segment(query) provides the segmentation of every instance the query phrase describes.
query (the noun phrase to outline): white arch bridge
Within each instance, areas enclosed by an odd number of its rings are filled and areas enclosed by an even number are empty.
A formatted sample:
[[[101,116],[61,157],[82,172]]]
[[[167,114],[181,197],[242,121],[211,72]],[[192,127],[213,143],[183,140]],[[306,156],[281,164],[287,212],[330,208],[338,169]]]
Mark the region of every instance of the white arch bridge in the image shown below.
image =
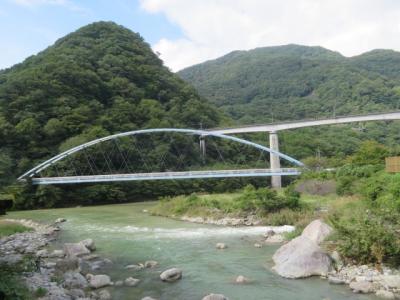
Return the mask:
[[[151,134],[179,134],[184,136],[197,137],[200,141],[199,153],[200,161],[206,161],[204,137],[227,141],[237,146],[246,147],[258,151],[260,157],[268,158],[272,154],[299,167],[304,166],[301,162],[280,152],[247,140],[214,132],[200,130],[169,128],[159,128],[157,129],[148,129],[125,132],[103,137],[80,145],[63,152],[41,163],[18,178],[19,181],[30,181],[34,184],[58,184],[89,183],[123,181],[180,179],[209,178],[248,177],[292,175],[299,175],[301,171],[297,168],[282,168],[276,169],[266,168],[268,161],[261,159],[261,167],[254,167],[248,168],[249,164],[243,164],[238,168],[233,168],[231,163],[225,161],[217,143],[216,151],[211,151],[223,164],[218,165],[219,161],[214,158],[213,163],[220,168],[211,170],[202,168],[198,170],[183,170],[182,166],[178,167],[179,161],[185,160],[186,153],[182,153],[183,149],[172,149],[170,144],[167,152],[175,150],[175,158],[171,160],[178,170],[173,170],[169,167],[162,166],[163,172],[156,171],[146,172],[144,168],[135,171],[131,163],[140,162],[147,164],[144,151],[137,147],[138,141],[135,141],[135,149],[123,148],[124,145],[117,141],[121,139],[132,137],[142,137],[142,143],[150,139],[144,136]],[[108,148],[95,151],[95,155],[88,151],[108,142],[112,142],[112,149],[108,144]],[[196,153],[191,148],[188,152],[192,155]],[[86,165],[83,171],[81,166],[83,161]],[[164,163],[168,154],[163,153]],[[74,162],[71,158],[78,160],[78,164]],[[207,153],[210,147],[207,141]],[[100,156],[101,166],[97,162]],[[151,151],[151,146],[145,151]],[[132,153],[135,158],[131,159]]]

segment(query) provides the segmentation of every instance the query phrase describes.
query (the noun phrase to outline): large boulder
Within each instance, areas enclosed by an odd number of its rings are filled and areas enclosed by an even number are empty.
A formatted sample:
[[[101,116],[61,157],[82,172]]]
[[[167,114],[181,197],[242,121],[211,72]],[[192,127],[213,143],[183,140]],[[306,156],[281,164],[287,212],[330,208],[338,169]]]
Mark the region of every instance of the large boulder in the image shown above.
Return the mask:
[[[182,275],[182,270],[181,270],[177,268],[172,268],[165,271],[160,274],[160,277],[162,281],[173,282],[177,280],[181,279]]]
[[[87,276],[86,276],[89,282],[89,286],[96,289],[99,288],[111,285],[112,284],[111,281],[110,277],[107,275],[97,275],[87,274]]]
[[[64,277],[63,287],[69,289],[83,289],[87,287],[88,285],[88,283],[85,277],[84,276],[77,272],[70,271],[65,273],[64,272],[63,279]]]
[[[90,254],[90,250],[81,242],[77,243],[65,243],[64,246],[64,251],[66,256],[69,257],[77,257],[85,255]]]
[[[276,265],[272,268],[281,276],[287,278],[301,278],[316,275],[326,275],[331,269],[331,260],[328,254],[325,253],[317,244],[317,243],[305,236],[299,236],[279,248],[273,256],[273,260]]]
[[[356,281],[352,281],[349,286],[353,291],[354,292],[359,293],[363,293],[365,294],[375,292],[375,288],[373,283],[368,281],[362,281],[358,282]]]
[[[315,242],[319,245],[326,237],[332,233],[333,229],[328,225],[320,220],[315,220],[306,226],[302,233],[302,236],[306,237]]]
[[[79,271],[79,262],[78,258],[74,257],[70,258],[61,259],[57,260],[55,266],[55,271],[60,274],[64,273],[68,271]]]
[[[94,243],[93,239],[89,239],[91,238],[83,240],[79,243],[82,243],[87,249],[91,251],[95,251],[96,249],[95,243]]]

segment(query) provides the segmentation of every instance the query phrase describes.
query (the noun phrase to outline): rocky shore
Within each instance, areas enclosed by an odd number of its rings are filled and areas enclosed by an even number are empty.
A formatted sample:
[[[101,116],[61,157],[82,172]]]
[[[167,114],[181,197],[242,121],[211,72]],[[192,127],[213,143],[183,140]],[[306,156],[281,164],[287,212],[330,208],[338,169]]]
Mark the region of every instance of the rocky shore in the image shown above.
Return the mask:
[[[346,284],[354,293],[374,293],[379,297],[385,299],[400,299],[400,271],[383,266],[382,270],[378,271],[375,266],[361,265],[344,265],[342,260],[338,252],[334,251],[330,253],[324,250],[322,245],[326,237],[330,235],[334,229],[320,220],[315,220],[308,225],[300,236],[281,246],[272,257],[275,264],[273,268],[280,276],[293,279],[298,278],[303,278],[315,275],[327,280],[331,284]]]
[[[207,224],[223,226],[254,226],[261,225],[263,221],[256,216],[254,215],[250,215],[242,218],[228,217],[218,218],[218,219],[211,217],[197,217],[183,216],[179,218],[180,220],[194,223]]]
[[[6,220],[10,222],[17,222],[34,230],[32,231],[19,233],[0,239],[0,264],[6,264],[12,267],[28,259],[36,266],[32,269],[22,273],[21,277],[32,294],[44,294],[38,299],[47,300],[87,300],[91,299],[102,300],[112,299],[112,295],[106,287],[117,286],[135,287],[140,283],[139,279],[131,277],[113,282],[107,274],[95,274],[105,266],[113,263],[109,259],[101,257],[93,253],[97,249],[93,239],[88,239],[75,243],[65,243],[62,249],[48,250],[50,243],[55,240],[60,229],[60,225],[66,219],[58,219],[51,225],[45,225],[28,220]],[[168,282],[173,282],[182,278],[182,270],[175,268],[161,271],[160,280]],[[146,268],[154,268],[158,266],[158,261],[147,261],[136,265],[129,265],[124,268],[138,270]],[[150,297],[145,297],[144,300],[156,300]]]

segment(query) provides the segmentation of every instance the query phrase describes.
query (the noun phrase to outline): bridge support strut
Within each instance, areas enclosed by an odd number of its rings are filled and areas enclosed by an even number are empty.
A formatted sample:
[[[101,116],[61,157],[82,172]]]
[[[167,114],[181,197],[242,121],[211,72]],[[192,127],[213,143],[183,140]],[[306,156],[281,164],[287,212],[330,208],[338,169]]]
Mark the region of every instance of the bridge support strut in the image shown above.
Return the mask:
[[[278,136],[276,131],[273,131],[269,133],[269,143],[270,149],[274,150],[279,152],[279,143]],[[270,152],[270,167],[272,170],[276,169],[280,169],[280,158],[279,156],[275,154]],[[271,177],[271,184],[272,188],[278,189],[282,188],[281,177],[276,175]]]

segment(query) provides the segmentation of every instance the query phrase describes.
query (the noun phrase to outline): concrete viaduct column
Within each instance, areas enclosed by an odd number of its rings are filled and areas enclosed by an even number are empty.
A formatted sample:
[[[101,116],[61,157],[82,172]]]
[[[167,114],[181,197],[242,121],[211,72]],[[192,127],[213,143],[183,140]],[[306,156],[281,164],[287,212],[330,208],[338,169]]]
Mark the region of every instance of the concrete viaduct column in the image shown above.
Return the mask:
[[[279,143],[278,136],[276,131],[273,131],[269,133],[269,148],[276,151],[279,151]],[[271,169],[280,169],[280,157],[274,153],[270,153],[270,165]],[[281,180],[281,176],[272,176],[271,179],[271,184],[272,188],[274,188],[278,189],[282,187]]]

